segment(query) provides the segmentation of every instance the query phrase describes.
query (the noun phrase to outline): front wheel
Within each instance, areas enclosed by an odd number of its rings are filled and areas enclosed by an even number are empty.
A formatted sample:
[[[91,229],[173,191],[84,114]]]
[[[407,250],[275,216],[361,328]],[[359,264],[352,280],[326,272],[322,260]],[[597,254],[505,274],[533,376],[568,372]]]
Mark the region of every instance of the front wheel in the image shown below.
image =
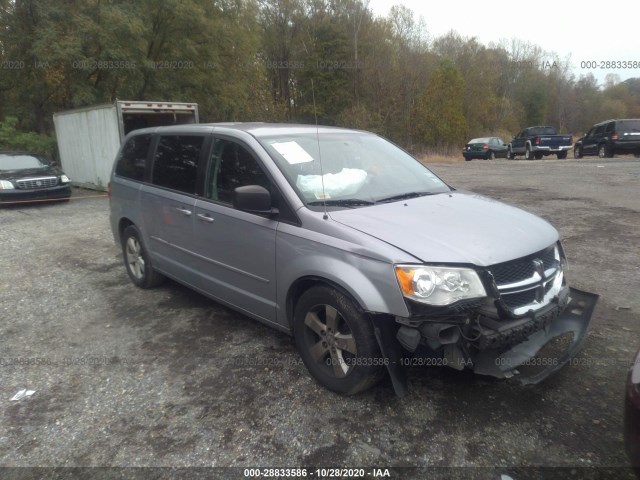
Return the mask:
[[[583,153],[581,147],[577,146],[575,146],[574,149],[574,157],[575,159],[579,159],[583,158]]]
[[[384,374],[384,362],[370,320],[360,311],[349,297],[327,286],[317,286],[308,290],[299,299],[294,310],[293,331],[296,345],[305,364],[310,373],[320,384],[333,391],[347,395],[352,395],[364,391],[376,384]]]
[[[122,247],[125,266],[128,274],[132,282],[137,286],[143,288],[152,288],[161,284],[166,278],[154,269],[152,265],[148,254],[142,242],[140,232],[133,224],[124,229],[122,236]]]

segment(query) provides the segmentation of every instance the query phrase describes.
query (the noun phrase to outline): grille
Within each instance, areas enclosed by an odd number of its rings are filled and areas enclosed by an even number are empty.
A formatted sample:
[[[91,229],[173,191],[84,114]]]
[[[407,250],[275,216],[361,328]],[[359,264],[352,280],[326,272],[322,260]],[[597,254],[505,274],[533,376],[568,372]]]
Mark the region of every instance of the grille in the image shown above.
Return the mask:
[[[491,271],[498,285],[517,282],[531,277],[534,273],[534,267],[531,261],[522,262],[511,264],[503,264],[492,267]]]
[[[32,178],[17,180],[16,182],[18,189],[34,189],[49,188],[57,185],[58,181],[58,177],[44,177],[40,178]]]
[[[515,308],[535,302],[536,296],[536,289],[527,290],[527,291],[511,294],[506,294],[502,295],[502,299],[505,304],[510,308]]]
[[[544,298],[554,287],[559,288],[556,275],[561,275],[560,262],[556,259],[557,247],[551,247],[535,254],[510,262],[496,265],[489,268],[493,276],[500,293],[500,299],[505,307],[515,314],[521,314],[531,309],[536,310],[548,303],[551,298]],[[547,278],[544,273],[549,274]]]

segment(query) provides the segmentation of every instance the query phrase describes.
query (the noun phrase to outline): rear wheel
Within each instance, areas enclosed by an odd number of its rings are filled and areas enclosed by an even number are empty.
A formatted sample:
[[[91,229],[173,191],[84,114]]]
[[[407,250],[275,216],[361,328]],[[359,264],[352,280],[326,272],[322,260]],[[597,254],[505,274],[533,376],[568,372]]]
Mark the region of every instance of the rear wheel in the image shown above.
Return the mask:
[[[511,147],[508,147],[507,152],[507,159],[511,159],[511,160],[515,159],[515,154],[512,152]]]
[[[601,158],[612,158],[613,156],[609,148],[607,148],[606,144],[601,144],[598,148],[598,156]]]
[[[533,160],[533,152],[531,151],[529,146],[527,146],[525,152],[525,159],[528,160]]]
[[[122,247],[125,266],[128,274],[133,283],[137,286],[143,288],[152,288],[161,284],[166,278],[154,269],[152,265],[148,254],[142,242],[140,232],[133,224],[124,229],[122,236]]]
[[[534,155],[535,159],[538,160],[542,159],[544,155],[542,154],[544,153],[539,152],[535,152]]]
[[[321,384],[329,389],[342,394],[351,395],[361,392],[375,385],[384,375],[383,359],[370,320],[360,311],[349,297],[327,286],[318,286],[307,290],[299,299],[294,310],[293,329],[296,345],[305,364],[312,376]]]

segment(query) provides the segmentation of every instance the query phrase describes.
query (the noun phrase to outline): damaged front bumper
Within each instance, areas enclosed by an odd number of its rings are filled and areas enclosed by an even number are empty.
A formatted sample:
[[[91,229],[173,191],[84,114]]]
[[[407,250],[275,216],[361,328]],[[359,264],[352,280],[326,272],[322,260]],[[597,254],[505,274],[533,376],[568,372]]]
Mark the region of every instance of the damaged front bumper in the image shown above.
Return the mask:
[[[481,351],[473,360],[473,370],[479,374],[493,376],[499,378],[509,378],[514,377],[522,384],[537,384],[564,366],[576,353],[586,338],[589,324],[599,295],[569,288],[569,301],[561,314],[546,327],[532,334],[523,342],[506,351],[491,349]]]
[[[576,353],[585,340],[598,295],[569,288],[561,305],[542,314],[538,314],[514,327],[491,334],[483,334],[473,339],[461,334],[463,326],[440,324],[444,327],[437,333],[432,325],[423,325],[414,329],[396,325],[383,318],[373,318],[374,330],[383,355],[389,360],[387,364],[394,388],[398,395],[403,396],[407,393],[406,372],[404,366],[408,363],[402,359],[417,349],[416,334],[421,344],[425,344],[431,352],[442,356],[445,362],[440,363],[457,369],[470,368],[476,373],[501,378],[511,378],[525,385],[538,383],[564,366]]]

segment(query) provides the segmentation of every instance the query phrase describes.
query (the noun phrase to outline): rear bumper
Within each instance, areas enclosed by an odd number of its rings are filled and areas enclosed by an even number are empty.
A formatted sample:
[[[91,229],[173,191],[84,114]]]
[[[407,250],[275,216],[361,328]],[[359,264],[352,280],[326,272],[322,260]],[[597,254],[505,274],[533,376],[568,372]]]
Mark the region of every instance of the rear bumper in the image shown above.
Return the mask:
[[[488,159],[488,153],[486,152],[477,152],[463,151],[463,157],[466,159]]]
[[[566,151],[570,150],[573,146],[574,145],[570,145],[566,146],[532,146],[532,151],[535,152],[541,152],[554,153]]]
[[[624,154],[627,153],[640,153],[640,140],[634,141],[616,142],[611,144],[611,148],[614,153]]]
[[[17,203],[33,201],[54,200],[65,200],[71,197],[71,189],[69,185],[63,185],[49,188],[26,190],[19,189],[9,190],[0,190],[0,203],[5,204]]]

